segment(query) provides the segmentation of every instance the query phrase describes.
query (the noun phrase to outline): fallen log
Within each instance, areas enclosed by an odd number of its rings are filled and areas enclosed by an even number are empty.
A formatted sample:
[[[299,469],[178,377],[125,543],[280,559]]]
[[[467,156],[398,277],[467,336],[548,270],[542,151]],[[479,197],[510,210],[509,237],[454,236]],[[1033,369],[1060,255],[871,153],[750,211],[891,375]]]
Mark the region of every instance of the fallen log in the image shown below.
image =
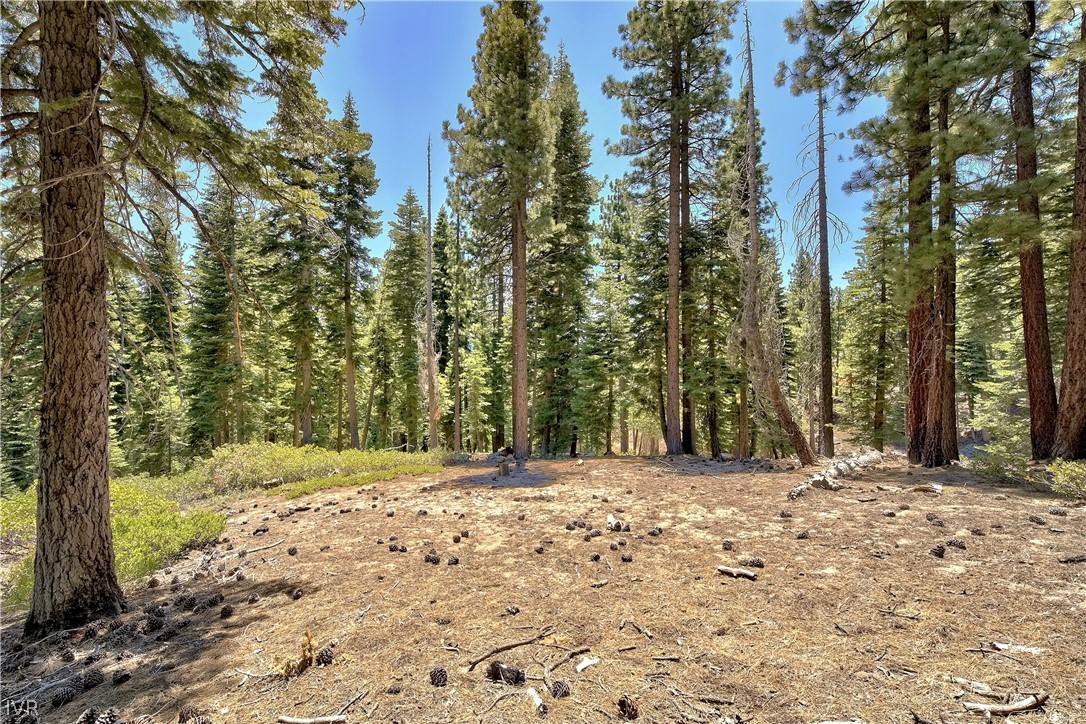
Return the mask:
[[[962,702],[966,710],[994,715],[1005,715],[1029,711],[1043,705],[1050,696],[1044,692],[1038,692],[1016,702],[1004,704],[995,703],[991,704],[968,702]]]
[[[718,566],[717,571],[722,574],[735,578],[744,578],[753,581],[757,581],[757,574],[754,572],[746,569],[723,566]]]

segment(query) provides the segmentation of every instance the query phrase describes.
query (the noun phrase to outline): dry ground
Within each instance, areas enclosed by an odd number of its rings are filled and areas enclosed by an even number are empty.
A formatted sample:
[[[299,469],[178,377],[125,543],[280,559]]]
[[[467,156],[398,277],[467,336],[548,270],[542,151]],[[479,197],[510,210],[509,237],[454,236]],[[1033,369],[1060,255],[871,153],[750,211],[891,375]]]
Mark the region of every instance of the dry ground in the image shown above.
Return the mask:
[[[480,462],[448,467],[441,474],[396,480],[369,490],[329,489],[295,501],[265,496],[234,505],[224,542],[177,562],[161,575],[162,587],[133,590],[125,620],[139,620],[143,605],[172,603],[171,576],[200,597],[219,590],[235,614],[221,619],[221,604],[198,614],[167,608],[168,620],[184,625],[176,636],[159,643],[155,634],[57,638],[11,656],[18,621],[8,617],[4,637],[8,660],[24,664],[6,675],[5,697],[18,697],[85,668],[96,651],[107,681],[57,710],[43,700],[44,722],[72,722],[87,706],[115,706],[127,719],[156,712],[158,721],[176,721],[182,704],[198,704],[218,722],[274,722],[279,715],[306,717],[334,714],[361,692],[369,692],[349,709],[350,719],[398,722],[460,721],[525,722],[538,719],[523,691],[530,685],[544,695],[550,721],[617,721],[620,696],[635,701],[642,721],[808,722],[857,719],[869,722],[981,721],[961,703],[992,701],[944,679],[949,675],[979,681],[1012,698],[1043,690],[1051,695],[1045,709],[1015,716],[1015,722],[1086,722],[1086,564],[1060,564],[1057,557],[1086,553],[1086,508],[1069,507],[1066,517],[1049,513],[1060,501],[1044,493],[983,485],[962,469],[908,470],[899,461],[867,472],[839,492],[812,490],[793,503],[784,494],[806,476],[798,471],[751,472],[694,459],[615,458],[530,462],[527,471],[496,479],[493,466]],[[467,663],[496,647],[531,637],[549,625],[552,635],[493,657],[527,671],[529,682],[518,688],[485,680],[486,661],[470,672]],[[287,681],[272,675],[297,651],[308,629],[319,646],[336,641],[334,662]],[[539,680],[545,667],[581,646],[591,649],[554,670],[571,684],[571,697],[554,700]],[[765,559],[757,581],[724,578],[715,569],[751,555]],[[590,540],[565,525],[577,518],[604,531]],[[947,485],[939,496],[907,488],[930,479]],[[630,533],[606,532],[608,513],[630,523]],[[448,687],[431,686],[429,672],[439,666],[448,670]],[[965,542],[937,559],[928,550],[951,539]],[[992,642],[1039,647],[990,653]],[[134,676],[115,686],[110,676],[123,667]],[[573,666],[585,656],[599,660],[579,674]],[[431,547],[441,556],[440,566],[423,562]],[[59,651],[73,647],[77,660],[65,664]],[[209,558],[211,575],[192,577]],[[392,536],[409,551],[389,552]],[[244,580],[225,578],[238,565]],[[925,518],[930,512],[946,523],[939,527]]]

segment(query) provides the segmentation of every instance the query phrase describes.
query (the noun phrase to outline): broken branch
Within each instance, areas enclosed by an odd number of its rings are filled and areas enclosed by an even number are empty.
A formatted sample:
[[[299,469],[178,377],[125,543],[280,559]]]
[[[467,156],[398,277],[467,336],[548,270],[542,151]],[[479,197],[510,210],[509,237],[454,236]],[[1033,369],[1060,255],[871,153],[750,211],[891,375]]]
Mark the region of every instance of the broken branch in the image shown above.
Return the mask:
[[[478,664],[495,655],[515,648],[535,643],[549,635],[553,632],[553,628],[549,626],[542,628],[539,634],[531,638],[499,646],[480,657],[469,662],[467,671],[472,671]]]
[[[753,581],[757,581],[757,574],[754,572],[746,569],[723,566],[718,566],[717,571],[725,575],[735,578],[744,578]]]
[[[1000,715],[1004,715],[1029,711],[1042,705],[1046,702],[1049,696],[1046,692],[1038,692],[1016,702],[1005,704],[989,704],[969,702],[963,702],[963,706],[970,711]]]

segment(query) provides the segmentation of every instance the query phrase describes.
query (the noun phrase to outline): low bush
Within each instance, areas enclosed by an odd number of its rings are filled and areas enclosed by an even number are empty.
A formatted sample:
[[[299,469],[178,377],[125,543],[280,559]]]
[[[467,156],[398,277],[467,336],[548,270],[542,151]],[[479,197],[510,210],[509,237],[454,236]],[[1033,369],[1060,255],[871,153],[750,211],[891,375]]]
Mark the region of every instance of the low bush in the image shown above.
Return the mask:
[[[122,582],[131,581],[158,569],[169,559],[188,549],[216,539],[226,527],[223,514],[197,509],[182,511],[179,503],[156,491],[151,478],[123,478],[110,481],[111,521],[118,576]],[[5,601],[12,605],[19,605],[28,601],[33,577],[33,543],[36,507],[36,488],[32,487],[14,496],[6,498],[0,508],[0,521],[3,531],[29,552],[7,572],[2,583]]]
[[[1058,494],[1073,498],[1086,499],[1086,461],[1073,461],[1057,460],[1046,466],[1052,490]]]

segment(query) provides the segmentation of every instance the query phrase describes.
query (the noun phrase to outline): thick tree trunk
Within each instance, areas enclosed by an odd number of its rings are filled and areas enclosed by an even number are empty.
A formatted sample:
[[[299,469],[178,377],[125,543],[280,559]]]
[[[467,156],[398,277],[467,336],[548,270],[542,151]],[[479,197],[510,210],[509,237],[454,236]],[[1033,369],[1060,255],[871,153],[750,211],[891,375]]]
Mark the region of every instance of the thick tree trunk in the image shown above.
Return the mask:
[[[505,421],[505,413],[504,396],[500,390],[495,390],[497,404],[493,406],[492,411],[494,418],[493,447],[495,451],[506,447],[504,419]],[[496,328],[496,346],[500,347],[504,326],[505,282],[504,265],[499,263],[496,296],[496,307],[497,311]]]
[[[748,254],[743,304],[743,329],[758,391],[773,410],[782,428],[795,450],[802,466],[813,465],[816,461],[805,436],[795,420],[788,402],[781,389],[778,370],[772,369],[762,333],[759,309],[759,277],[760,235],[758,211],[759,194],[757,160],[753,60],[750,45],[749,17],[747,21],[746,50],[749,73],[748,93],[746,163],[748,196],[747,205],[750,241]]]
[[[1078,66],[1077,133],[1074,175],[1074,191],[1072,213],[1072,237],[1070,254],[1065,351],[1062,373],[1053,455],[1067,459],[1086,459],[1086,60],[1080,59]],[[1086,46],[1086,18],[1079,21],[1081,39]]]
[[[938,127],[941,143],[938,165],[939,196],[938,201],[938,245],[941,256],[936,270],[933,312],[933,376],[931,408],[939,407],[938,426],[930,424],[929,429],[941,448],[938,458],[938,465],[959,459],[956,400],[956,256],[955,225],[955,168],[956,156],[950,144],[950,102],[954,88],[946,86],[941,88],[938,106]],[[951,46],[950,12],[944,8],[941,25],[942,52],[943,62],[949,62]]]
[[[908,185],[908,244],[914,297],[908,313],[908,394],[905,419],[909,462],[922,463],[930,432],[927,427],[931,380],[930,351],[933,304],[930,268],[923,255],[931,241],[931,179],[928,173],[931,157],[931,127],[926,45],[928,33],[923,17],[924,7],[918,4],[908,6],[911,15],[907,35],[908,52],[907,69],[915,86],[906,158]]]
[[[664,357],[662,349],[658,344],[655,351],[655,383],[656,400],[661,433],[666,439],[667,426],[666,417],[666,407]]]
[[[1020,66],[1013,70],[1011,86],[1011,118],[1017,133],[1016,154],[1016,180],[1022,190],[1018,199],[1018,211],[1029,220],[1031,227],[1020,239],[1019,248],[1020,283],[1026,360],[1027,384],[1030,412],[1030,434],[1033,459],[1047,459],[1052,453],[1057,407],[1048,325],[1043,263],[1043,252],[1040,236],[1041,214],[1038,195],[1033,187],[1038,167],[1032,91],[1032,68],[1028,53]],[[1035,3],[1030,0],[1022,3],[1025,16],[1022,35],[1031,43],[1035,21]]]
[[[109,414],[106,233],[104,225],[105,180],[100,173],[86,173],[102,160],[102,133],[95,95],[101,74],[98,6],[94,4],[41,2],[39,7],[40,37],[40,162],[42,229],[43,398],[41,412],[33,591],[24,633],[29,639],[122,611],[125,602],[115,572],[109,501]]]
[[[668,288],[666,334],[666,376],[665,433],[667,455],[675,455],[683,453],[680,422],[680,331],[679,326],[681,249],[680,238],[680,192],[681,180],[680,175],[681,145],[680,120],[677,111],[673,111],[670,124],[669,172],[669,199]],[[671,59],[672,76],[671,97],[676,100],[682,96],[681,67],[681,48],[676,42]]]
[[[881,313],[877,340],[877,355],[876,360],[872,428],[874,446],[878,451],[883,452],[885,443],[886,393],[887,326],[884,312]],[[885,277],[884,254],[880,254],[879,265],[879,294],[880,310],[885,310],[887,301],[887,286]]]
[[[513,450],[517,462],[529,458],[527,354],[526,279],[527,211],[527,198],[519,197],[514,202],[512,253],[512,397]]]
[[[825,100],[823,89],[819,85],[817,99],[817,160],[818,230],[820,326],[820,410],[822,454],[831,458],[835,455],[833,420],[833,379],[829,252],[828,207],[826,181],[825,136],[824,122]]]
[[[460,235],[461,231],[459,211],[457,211],[456,224],[456,244],[454,262],[455,266],[454,297],[453,303],[454,311],[453,334],[453,374],[452,385],[454,398],[453,419],[453,448],[454,452],[460,452],[462,444],[460,360],[460,283],[459,279],[461,258],[460,251]]]

